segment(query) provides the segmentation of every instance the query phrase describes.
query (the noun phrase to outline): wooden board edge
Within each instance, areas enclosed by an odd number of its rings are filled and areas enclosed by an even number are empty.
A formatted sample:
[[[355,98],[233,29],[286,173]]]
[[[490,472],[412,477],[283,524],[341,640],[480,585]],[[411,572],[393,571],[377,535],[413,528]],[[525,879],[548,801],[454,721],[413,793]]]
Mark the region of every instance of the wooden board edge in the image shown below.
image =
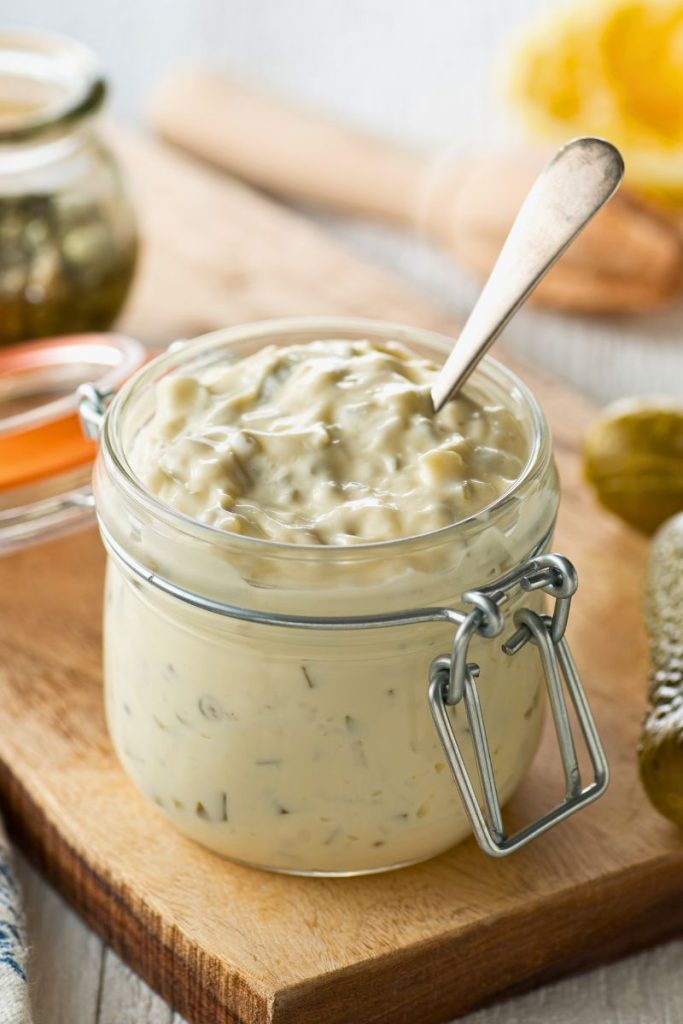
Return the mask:
[[[171,933],[164,942],[161,921],[143,920],[123,890],[102,878],[58,832],[46,814],[4,761],[0,761],[0,797],[10,835],[44,876],[106,943],[176,1010],[197,1024],[318,1024],[322,1018],[329,1024],[394,1024],[436,1024],[565,975],[589,968],[683,933],[683,853],[669,854],[592,881],[545,904],[542,898],[529,901],[520,917],[519,908],[486,922],[387,954],[373,962],[362,962],[266,995],[237,975],[225,986],[223,964],[208,956],[183,956],[182,945]],[[478,984],[469,966],[483,959],[493,967]],[[586,935],[582,948],[576,953],[576,932]]]
[[[670,854],[642,865],[615,872],[606,878],[591,881],[546,905],[541,898],[529,902],[521,916],[518,909],[476,926],[384,956],[373,963],[362,963],[283,990],[274,997],[272,1024],[349,1024],[415,1024],[437,1024],[573,973],[584,971],[683,933],[683,855]],[[491,968],[481,982],[469,967],[483,959]],[[585,933],[585,942],[577,953],[576,932]]]
[[[226,988],[223,978],[224,965],[209,957],[183,956],[181,945],[172,934],[163,942],[161,922],[145,921],[122,890],[101,877],[61,835],[7,764],[0,760],[0,795],[9,833],[28,858],[86,922],[130,966],[177,1011],[197,1024],[321,1024],[406,1024],[436,1024],[571,973],[587,969],[683,933],[683,854],[670,854],[587,883],[547,904],[540,898],[528,902],[521,917],[518,908],[482,924],[387,954],[373,962],[362,962],[269,994],[258,991],[237,975]],[[478,984],[469,966],[482,959],[493,966]],[[582,949],[576,953],[576,932],[586,934]]]
[[[162,922],[151,917],[146,921],[135,909],[122,887],[117,887],[96,873],[79,852],[61,836],[46,814],[4,761],[0,761],[0,800],[7,829],[11,838],[48,882],[52,884],[91,929],[175,1010],[197,1024],[271,1024],[273,998],[249,985],[248,981],[236,974],[226,987],[224,976],[225,965],[209,955],[184,956],[176,934],[170,933],[164,942]],[[240,1013],[236,1007],[247,1008]]]

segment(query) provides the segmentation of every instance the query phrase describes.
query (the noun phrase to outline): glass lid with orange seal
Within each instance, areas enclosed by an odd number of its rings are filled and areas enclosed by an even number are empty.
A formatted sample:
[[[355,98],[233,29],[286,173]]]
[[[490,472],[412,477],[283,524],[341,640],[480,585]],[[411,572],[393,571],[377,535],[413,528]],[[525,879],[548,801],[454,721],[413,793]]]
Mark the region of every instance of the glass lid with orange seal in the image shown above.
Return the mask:
[[[96,446],[84,436],[78,416],[77,388],[83,383],[95,383],[99,390],[114,390],[146,360],[146,350],[139,342],[118,334],[82,334],[31,342],[0,349],[0,554],[87,524],[94,517],[90,481]]]

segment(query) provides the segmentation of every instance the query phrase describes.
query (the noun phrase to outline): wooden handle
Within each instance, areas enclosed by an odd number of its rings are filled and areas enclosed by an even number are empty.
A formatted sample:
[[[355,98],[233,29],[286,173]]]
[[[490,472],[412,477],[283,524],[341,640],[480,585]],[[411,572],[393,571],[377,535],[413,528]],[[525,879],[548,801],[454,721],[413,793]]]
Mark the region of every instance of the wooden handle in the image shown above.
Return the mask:
[[[368,216],[414,226],[418,214],[420,190],[427,162],[417,154],[329,121],[312,112],[296,109],[223,77],[199,72],[175,73],[161,85],[153,99],[150,112],[153,126],[164,138],[273,193],[342,212]]]
[[[165,139],[274,194],[345,213],[387,220],[425,233],[444,246],[459,262],[484,278],[490,273],[521,203],[543,160],[520,154],[493,154],[440,164],[391,143],[384,142],[263,95],[223,77],[195,71],[173,74],[157,91],[151,106],[151,123]],[[622,312],[656,308],[679,294],[683,283],[683,251],[680,232],[661,215],[624,192],[598,215],[534,292],[531,300],[555,308],[585,312]]]
[[[643,201],[624,188],[594,219],[540,284],[531,300],[552,308],[585,312],[622,313],[656,308],[673,300],[683,288],[683,248],[680,234],[659,209]],[[440,200],[433,209],[446,215],[442,235],[454,257],[481,277],[490,273],[521,203],[541,165],[541,157],[497,153],[473,158],[458,168],[457,188],[452,190],[447,204]]]

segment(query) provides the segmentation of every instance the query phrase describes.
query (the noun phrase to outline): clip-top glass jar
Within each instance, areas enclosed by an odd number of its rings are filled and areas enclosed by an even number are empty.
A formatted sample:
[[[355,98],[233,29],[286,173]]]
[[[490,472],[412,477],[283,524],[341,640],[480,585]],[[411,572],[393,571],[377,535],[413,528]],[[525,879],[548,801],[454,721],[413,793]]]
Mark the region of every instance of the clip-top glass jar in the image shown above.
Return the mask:
[[[78,388],[88,380],[98,389],[112,392],[146,360],[147,352],[139,342],[125,336],[108,333],[63,336],[5,347],[0,350],[0,555],[26,545],[36,543],[89,524],[94,516],[91,482],[96,445],[84,436],[80,426]]]
[[[93,129],[93,119],[106,96],[106,87],[94,56],[85,47],[62,37],[30,32],[0,32],[0,344],[51,335],[106,329],[121,309],[133,276],[136,253],[136,232],[132,209],[114,158]]]
[[[94,486],[101,532],[109,553],[105,618],[105,680],[108,723],[118,756],[134,782],[182,832],[227,857],[261,867],[295,873],[346,874],[388,869],[437,855],[474,831],[482,846],[495,856],[505,854],[602,792],[607,769],[563,635],[574,579],[570,564],[548,554],[558,503],[558,485],[547,426],[536,400],[513,374],[489,359],[480,366],[467,388],[513,411],[525,429],[529,454],[525,468],[510,490],[478,514],[427,535],[348,547],[286,544],[221,531],[191,519],[156,499],[137,479],[128,460],[134,438],[152,414],[157,380],[238,358],[264,345],[338,338],[399,341],[442,362],[451,342],[433,333],[370,321],[304,319],[232,328],[174,348],[137,373],[104,412]],[[543,717],[546,677],[567,783],[565,798],[541,820],[516,836],[506,837],[499,810],[518,785],[537,749]],[[596,775],[585,788],[580,780],[563,689],[574,704]],[[541,615],[545,590],[558,600],[553,618]],[[91,392],[83,398],[90,424],[98,412]]]

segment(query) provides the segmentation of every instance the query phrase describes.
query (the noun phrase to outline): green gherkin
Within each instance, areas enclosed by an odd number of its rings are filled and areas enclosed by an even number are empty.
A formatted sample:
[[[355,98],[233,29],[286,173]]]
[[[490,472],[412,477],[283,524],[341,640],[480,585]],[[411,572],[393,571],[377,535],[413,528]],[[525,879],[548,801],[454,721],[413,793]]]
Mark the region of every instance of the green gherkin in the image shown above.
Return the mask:
[[[683,826],[683,513],[665,523],[654,538],[649,561],[645,595],[646,626],[649,634],[652,669],[650,680],[649,701],[638,752],[641,777],[649,798],[657,810],[672,821]]]
[[[594,488],[600,501],[605,507],[642,532],[651,533],[670,517],[683,509],[683,406],[673,400],[658,396],[647,396],[618,401],[605,409],[589,430],[584,443],[584,471],[586,479]]]

